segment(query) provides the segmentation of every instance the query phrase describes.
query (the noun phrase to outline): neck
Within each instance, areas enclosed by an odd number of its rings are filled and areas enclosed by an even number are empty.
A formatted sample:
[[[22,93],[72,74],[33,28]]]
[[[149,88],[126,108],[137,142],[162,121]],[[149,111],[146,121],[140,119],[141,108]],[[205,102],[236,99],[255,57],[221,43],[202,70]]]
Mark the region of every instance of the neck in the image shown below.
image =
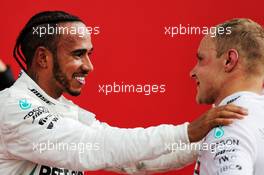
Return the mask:
[[[240,79],[234,80],[231,79],[223,83],[223,85],[221,89],[221,92],[215,101],[214,105],[219,105],[220,102],[226,97],[234,93],[241,91],[246,91],[253,92],[259,94],[260,94],[263,88],[263,77],[259,77],[261,76],[257,77],[249,77],[245,78],[245,77]]]

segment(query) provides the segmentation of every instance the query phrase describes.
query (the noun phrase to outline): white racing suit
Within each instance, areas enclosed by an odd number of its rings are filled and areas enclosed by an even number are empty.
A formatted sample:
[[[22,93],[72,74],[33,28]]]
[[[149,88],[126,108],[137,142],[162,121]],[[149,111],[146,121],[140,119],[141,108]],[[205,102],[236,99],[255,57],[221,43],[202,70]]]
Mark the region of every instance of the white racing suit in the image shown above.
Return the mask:
[[[247,109],[249,114],[242,120],[236,120],[231,125],[215,128],[209,132],[201,146],[204,149],[201,149],[195,170],[194,175],[264,175],[264,96],[249,92],[244,91],[235,93],[225,98],[220,104],[220,106],[232,103],[238,106],[241,106]]]
[[[56,100],[47,95],[26,73],[22,73],[21,77],[16,81],[14,85],[10,88],[0,92],[0,175],[7,175],[81,175],[87,170],[89,171],[102,169],[116,171],[120,173],[137,174],[143,174],[169,170],[182,167],[193,162],[196,158],[198,152],[194,150],[180,150],[172,152],[171,148],[165,145],[172,145],[179,142],[189,144],[187,130],[188,122],[178,126],[170,125],[161,125],[156,127],[127,129],[112,127],[96,120],[94,114],[83,109],[73,103],[62,96]]]

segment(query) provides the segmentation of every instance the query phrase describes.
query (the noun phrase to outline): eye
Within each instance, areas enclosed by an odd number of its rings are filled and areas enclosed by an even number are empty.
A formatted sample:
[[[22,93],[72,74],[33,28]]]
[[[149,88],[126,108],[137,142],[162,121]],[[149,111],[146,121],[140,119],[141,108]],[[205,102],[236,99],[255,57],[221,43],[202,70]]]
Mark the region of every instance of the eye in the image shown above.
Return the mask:
[[[203,57],[197,54],[197,58],[198,62],[201,62],[203,59]]]
[[[86,54],[86,50],[77,50],[73,52],[73,56],[78,57],[76,58],[81,58],[82,57]]]
[[[76,53],[75,56],[80,57],[81,57],[85,54],[82,52],[78,53]]]
[[[76,54],[77,57],[81,57],[82,55],[82,53],[78,54]]]

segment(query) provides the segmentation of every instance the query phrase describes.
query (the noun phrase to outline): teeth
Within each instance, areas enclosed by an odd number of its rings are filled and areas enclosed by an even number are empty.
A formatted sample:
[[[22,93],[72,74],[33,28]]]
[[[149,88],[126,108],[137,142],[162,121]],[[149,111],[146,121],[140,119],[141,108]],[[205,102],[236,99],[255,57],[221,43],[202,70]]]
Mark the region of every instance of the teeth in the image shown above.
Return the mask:
[[[79,82],[84,85],[85,83],[85,78],[83,77],[75,77],[75,79]]]

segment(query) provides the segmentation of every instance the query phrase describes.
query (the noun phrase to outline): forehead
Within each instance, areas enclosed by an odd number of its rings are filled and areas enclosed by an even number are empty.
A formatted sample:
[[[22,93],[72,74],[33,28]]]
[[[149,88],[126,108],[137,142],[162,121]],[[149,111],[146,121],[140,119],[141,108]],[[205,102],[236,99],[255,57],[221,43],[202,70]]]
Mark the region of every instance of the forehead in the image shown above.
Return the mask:
[[[207,35],[208,36],[203,37],[203,38],[200,43],[198,50],[198,53],[202,54],[206,54],[208,52],[216,51],[216,48],[215,43],[211,37]]]
[[[81,22],[66,22],[68,23],[63,23],[59,25],[59,27],[63,27],[65,30],[63,31],[68,31],[61,34],[59,35],[58,46],[58,48],[70,49],[71,50],[80,49],[80,48],[89,50],[93,47],[91,41],[91,37],[89,33],[86,29],[86,25]]]

